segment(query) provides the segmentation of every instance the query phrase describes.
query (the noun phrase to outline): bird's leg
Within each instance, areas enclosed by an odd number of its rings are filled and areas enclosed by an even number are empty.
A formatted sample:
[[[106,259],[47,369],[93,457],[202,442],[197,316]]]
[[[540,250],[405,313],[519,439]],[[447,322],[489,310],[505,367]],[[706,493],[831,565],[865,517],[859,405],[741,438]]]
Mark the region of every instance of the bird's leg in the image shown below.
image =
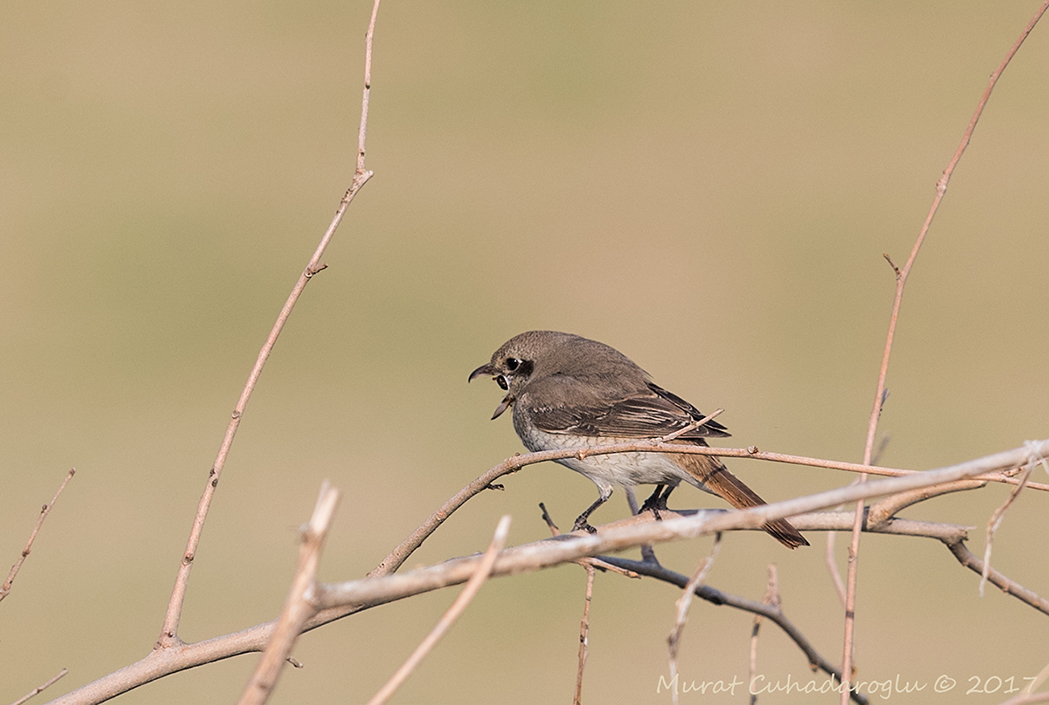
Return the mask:
[[[676,489],[677,485],[668,485],[662,495],[658,501],[658,507],[665,510],[669,510],[667,503],[669,497],[672,492]]]
[[[612,493],[612,486],[605,488],[599,488],[599,498],[582,513],[576,519],[573,526],[573,531],[577,531],[582,529],[592,534],[596,533],[596,529],[588,523],[588,518],[591,513],[607,501]]]
[[[639,510],[639,514],[647,510],[651,510],[658,521],[659,517],[658,510],[661,508],[665,508],[665,503],[660,506],[660,496],[665,488],[665,484],[657,484],[653,492],[645,501]]]
[[[661,520],[660,510],[664,510],[669,511],[667,501],[671,493],[676,489],[677,485],[670,485],[658,484],[653,492],[647,499],[639,511],[651,510],[654,516],[657,521]]]

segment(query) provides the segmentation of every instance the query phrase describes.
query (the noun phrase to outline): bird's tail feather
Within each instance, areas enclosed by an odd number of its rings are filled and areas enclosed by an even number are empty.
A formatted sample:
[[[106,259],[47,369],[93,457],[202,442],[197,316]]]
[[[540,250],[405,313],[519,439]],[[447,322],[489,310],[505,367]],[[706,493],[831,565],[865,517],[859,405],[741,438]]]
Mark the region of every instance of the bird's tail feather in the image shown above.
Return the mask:
[[[722,463],[712,456],[694,455],[681,455],[680,458],[688,459],[683,464],[686,470],[693,475],[708,489],[724,499],[737,509],[745,509],[766,504],[764,500],[728,470]],[[768,533],[790,549],[810,544],[797,529],[785,519],[777,519],[764,524],[762,528]]]

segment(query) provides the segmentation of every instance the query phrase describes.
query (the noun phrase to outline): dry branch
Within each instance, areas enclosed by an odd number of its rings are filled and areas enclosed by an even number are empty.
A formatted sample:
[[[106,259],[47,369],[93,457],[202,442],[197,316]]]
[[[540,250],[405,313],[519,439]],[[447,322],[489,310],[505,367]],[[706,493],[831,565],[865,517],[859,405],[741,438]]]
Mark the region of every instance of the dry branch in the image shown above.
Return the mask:
[[[580,625],[579,645],[576,684],[573,700],[573,705],[581,705],[581,696],[583,677],[586,662],[588,655],[589,612],[592,599],[595,570],[593,564],[584,564],[587,575],[585,595],[584,610]]]
[[[30,555],[33,544],[46,518],[68,483],[76,473],[74,468],[69,470],[66,476],[55,493],[50,503],[43,505],[37,521],[24,548],[19,557],[13,565],[6,580],[0,588],[0,602],[10,593],[12,585],[26,558]]]
[[[896,287],[877,384],[877,389],[869,418],[863,458],[865,463],[870,465],[879,417],[887,395],[886,383],[888,367],[905,286],[933,219],[945,194],[951,177],[967,146],[998,79],[1049,6],[1049,0],[1045,1],[1033,16],[999,66],[991,75],[984,92],[973,114],[954,155],[936,185],[936,194],[907,260],[903,268],[898,268],[886,253],[885,257],[895,272]],[[849,551],[843,642],[843,670],[847,673],[851,670],[853,647],[859,544],[864,506],[858,502],[855,509],[855,519]],[[847,705],[848,699],[844,692],[840,700],[841,705]],[[866,475],[861,475],[860,482],[866,482]]]
[[[726,593],[706,585],[698,585],[695,592],[696,596],[717,606],[728,606],[765,617],[780,627],[805,655],[809,663],[841,683],[841,672],[818,652],[804,635],[776,606]],[[689,577],[656,564],[603,555],[603,559],[644,576],[651,577],[683,588],[689,581]],[[866,705],[868,699],[861,694],[854,692],[853,699],[861,705]]]
[[[702,534],[745,528],[757,529],[770,518],[797,517],[798,527],[811,530],[821,527],[839,529],[851,512],[804,514],[858,499],[914,489],[1011,469],[1031,460],[1032,455],[1049,456],[1049,440],[1042,441],[949,467],[847,487],[744,511],[711,512],[657,522],[643,515],[599,528],[598,534],[582,536],[574,534],[503,550],[497,558],[492,575],[503,575],[544,568],[585,557],[649,543],[689,538]],[[53,701],[63,705],[97,703],[172,673],[266,647],[276,623],[268,622],[237,632],[173,649],[155,650],[145,658]],[[304,624],[304,630],[314,629],[347,615],[415,594],[466,581],[475,571],[477,558],[459,558],[429,568],[328,586],[323,591],[324,609]],[[943,541],[955,551],[964,549],[965,527],[893,519],[877,529],[878,533],[924,536]],[[992,570],[989,580],[1049,615],[1049,605],[1041,606],[1040,598]],[[601,560],[631,570],[623,560],[601,556]]]
[[[1031,448],[1041,455],[1049,454],[1049,439],[1031,445],[940,469],[846,487],[740,511],[671,518],[659,522],[645,521],[643,517],[636,517],[601,528],[596,535],[574,534],[504,550],[493,569],[493,576],[539,569],[599,553],[614,552],[650,543],[687,539],[723,531],[758,528],[774,519],[791,517],[844,503],[932,486],[1016,466],[1029,460]],[[465,581],[473,571],[472,558],[463,558],[405,573],[323,586],[318,597],[318,605],[338,609],[401,598],[414,591],[425,591]]]
[[[290,293],[256,359],[233,412],[214,462],[209,472],[205,489],[201,497],[177,574],[160,635],[156,643],[155,649],[182,645],[178,635],[178,627],[185,598],[190,573],[207,515],[240,422],[266,362],[296,303],[307,285],[314,275],[326,268],[321,259],[353,199],[374,173],[364,168],[365,149],[371,80],[372,45],[376,18],[380,0],[375,0],[365,40],[365,74],[355,173],[350,186],[339,203],[334,216],[313,254]]]
[[[675,624],[667,638],[668,650],[669,672],[671,680],[676,682],[678,677],[677,658],[680,640],[687,622],[688,613],[696,590],[705,580],[720,549],[721,543],[721,534],[716,534],[710,555],[703,559],[685,585],[682,594],[675,603],[676,611]],[[679,694],[676,688],[672,690],[672,700],[675,705],[679,704]]]
[[[378,577],[395,572],[414,551],[446,520],[471,498],[491,487],[497,479],[515,472],[528,465],[578,456],[587,456],[640,451],[707,455],[721,457],[738,457],[870,474],[889,477],[901,477],[927,472],[907,469],[888,468],[771,452],[763,452],[752,446],[748,448],[718,448],[674,445],[649,440],[590,447],[584,450],[553,450],[514,455],[491,468],[458,492],[438,509],[406,539],[392,551],[367,576]],[[1012,477],[1024,466],[1026,460],[1019,460],[1014,464],[987,471],[976,476],[979,480],[1015,484],[1019,481]],[[1028,482],[1027,488],[1049,491],[1049,485]]]
[[[500,520],[488,547],[482,556],[476,569],[459,595],[432,630],[413,652],[406,661],[372,699],[366,705],[381,705],[387,701],[434,646],[447,632],[473,599],[490,575],[495,558],[506,543],[511,519],[510,515],[504,515]]]
[[[326,481],[322,485],[312,517],[302,534],[299,561],[282,613],[278,619],[271,638],[240,700],[238,705],[260,705],[268,700],[306,620],[315,614],[316,610],[310,599],[324,542],[340,498],[341,493]]]
[[[35,688],[24,696],[10,704],[13,705],[22,705],[29,700],[34,697],[66,675],[67,675],[68,671],[66,668],[62,668],[57,674],[39,686]]]
[[[1049,616],[1049,600],[1045,599],[994,569],[989,567],[986,571],[987,580],[998,587],[1004,592],[1022,601]],[[985,563],[974,554],[960,541],[944,541],[951,552],[962,565],[983,576],[985,571]]]

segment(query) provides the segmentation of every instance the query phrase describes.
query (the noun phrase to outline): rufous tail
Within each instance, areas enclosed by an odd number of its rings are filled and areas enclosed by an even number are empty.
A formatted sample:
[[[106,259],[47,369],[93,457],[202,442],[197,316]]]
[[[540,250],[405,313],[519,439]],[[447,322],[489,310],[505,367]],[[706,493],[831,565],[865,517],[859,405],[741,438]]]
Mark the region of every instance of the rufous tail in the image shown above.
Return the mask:
[[[688,472],[696,477],[709,489],[738,509],[744,509],[767,504],[764,500],[734,475],[715,457],[700,455],[679,455],[686,460],[683,464]],[[777,519],[764,524],[762,528],[784,545],[792,549],[810,544],[802,534],[785,519]]]

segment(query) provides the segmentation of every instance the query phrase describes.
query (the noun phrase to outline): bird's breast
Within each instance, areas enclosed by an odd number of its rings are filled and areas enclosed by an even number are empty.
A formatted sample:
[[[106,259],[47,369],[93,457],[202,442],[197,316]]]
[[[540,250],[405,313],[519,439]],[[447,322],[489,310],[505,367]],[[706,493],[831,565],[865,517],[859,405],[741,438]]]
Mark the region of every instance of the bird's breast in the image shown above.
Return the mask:
[[[697,482],[666,454],[646,452],[629,452],[612,454],[587,455],[562,459],[557,462],[584,475],[600,486],[605,485],[631,486],[641,484],[669,484],[676,485],[683,480],[698,486]],[[515,414],[514,421],[515,429],[527,449],[533,452],[551,450],[584,449],[619,443],[635,442],[639,439],[598,437],[546,432],[530,423],[519,414]]]

